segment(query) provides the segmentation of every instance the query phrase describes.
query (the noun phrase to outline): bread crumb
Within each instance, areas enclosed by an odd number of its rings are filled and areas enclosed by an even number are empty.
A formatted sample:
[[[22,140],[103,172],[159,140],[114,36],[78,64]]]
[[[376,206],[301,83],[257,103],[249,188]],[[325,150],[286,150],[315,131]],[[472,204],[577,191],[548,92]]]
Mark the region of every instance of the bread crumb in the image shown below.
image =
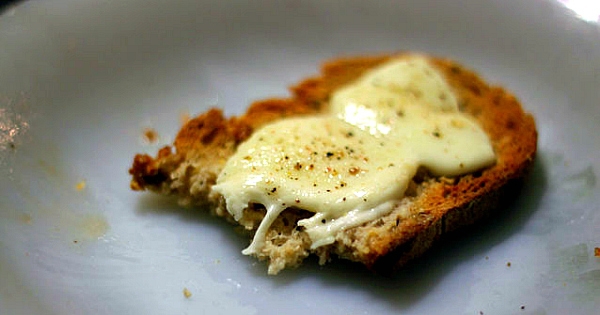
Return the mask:
[[[82,191],[86,186],[86,182],[83,180],[79,182],[75,185],[75,189],[78,191]]]
[[[19,216],[19,220],[24,224],[30,225],[32,222],[32,216],[29,214],[26,213]]]
[[[594,256],[599,257],[600,257],[600,247],[595,247],[594,250]]]
[[[159,138],[158,134],[154,129],[150,128],[145,128],[143,132],[143,137],[146,142],[152,144],[157,142]]]
[[[519,308],[522,310],[526,309],[525,308],[525,306],[523,305]]]
[[[511,262],[507,262],[506,266],[509,267],[511,267],[512,263],[511,265]]]
[[[485,260],[489,260],[489,256],[485,256]]]
[[[188,288],[184,287],[183,290],[183,294],[186,299],[189,299],[192,295],[191,291]]]

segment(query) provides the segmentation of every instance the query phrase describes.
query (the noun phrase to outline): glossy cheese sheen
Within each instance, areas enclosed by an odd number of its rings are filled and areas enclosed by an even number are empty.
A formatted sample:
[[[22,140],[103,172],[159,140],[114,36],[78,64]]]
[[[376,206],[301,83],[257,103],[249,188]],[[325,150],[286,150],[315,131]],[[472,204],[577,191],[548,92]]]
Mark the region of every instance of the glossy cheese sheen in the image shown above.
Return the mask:
[[[420,166],[426,167],[435,175],[455,176],[478,170],[494,163],[495,156],[487,136],[471,118],[459,112],[455,95],[439,73],[423,57],[415,56],[392,61],[372,70],[352,84],[340,89],[331,96],[330,112],[319,116],[286,119],[264,126],[238,147],[236,153],[228,160],[213,189],[224,196],[228,210],[238,222],[248,204],[263,204],[267,212],[258,229],[252,243],[243,253],[248,254],[258,253],[264,244],[265,233],[283,209],[294,207],[316,213],[311,217],[298,222],[310,236],[313,248],[333,243],[339,231],[365,223],[388,213],[400,202],[410,181]]]
[[[374,139],[407,143],[411,143],[411,147],[417,155],[421,165],[429,169],[432,174],[437,175],[455,176],[477,170],[490,164],[495,157],[486,134],[481,129],[470,117],[459,112],[454,102],[441,101],[428,106],[427,101],[423,98],[415,96],[410,92],[400,94],[384,88],[373,86],[363,80],[357,84],[348,86],[334,95],[331,102],[332,113],[341,119],[372,135]],[[443,93],[447,95],[452,92],[446,86],[446,90],[436,89],[435,93]]]

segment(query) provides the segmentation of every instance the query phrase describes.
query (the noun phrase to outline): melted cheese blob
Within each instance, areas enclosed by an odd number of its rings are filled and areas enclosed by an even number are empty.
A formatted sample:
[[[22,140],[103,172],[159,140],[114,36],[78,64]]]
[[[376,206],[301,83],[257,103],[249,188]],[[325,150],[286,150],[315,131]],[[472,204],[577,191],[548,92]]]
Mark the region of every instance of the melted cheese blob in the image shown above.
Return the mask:
[[[313,212],[313,216],[298,222],[310,236],[313,248],[334,243],[337,232],[368,222],[388,213],[400,202],[410,181],[420,166],[426,167],[432,174],[440,176],[455,176],[475,171],[494,164],[495,156],[487,135],[470,117],[459,112],[455,95],[439,73],[423,57],[416,56],[393,60],[368,72],[352,84],[340,89],[332,95],[329,114],[280,120],[258,130],[238,148],[219,175],[213,190],[224,196],[227,209],[238,222],[242,218],[244,209],[251,204],[263,204],[267,211],[251,244],[243,253],[256,254],[262,249],[267,229],[285,208],[297,208]]]

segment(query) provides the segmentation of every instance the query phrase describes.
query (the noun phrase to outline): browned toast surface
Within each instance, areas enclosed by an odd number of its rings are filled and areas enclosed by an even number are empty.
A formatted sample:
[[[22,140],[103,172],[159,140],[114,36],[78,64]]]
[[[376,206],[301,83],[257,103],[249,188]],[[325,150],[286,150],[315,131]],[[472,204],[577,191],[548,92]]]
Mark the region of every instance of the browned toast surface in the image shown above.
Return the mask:
[[[430,57],[430,61],[440,70],[456,93],[461,111],[474,117],[489,137],[497,157],[496,164],[479,172],[454,178],[432,177],[423,169],[415,176],[400,207],[378,219],[338,233],[334,244],[311,250],[308,235],[296,226],[297,221],[312,214],[295,208],[283,212],[269,229],[266,245],[258,256],[269,261],[269,273],[276,273],[286,267],[296,266],[311,253],[319,256],[321,264],[336,256],[363,263],[370,269],[389,271],[422,254],[440,236],[459,227],[472,224],[498,208],[503,201],[514,196],[518,191],[519,182],[532,167],[537,147],[537,134],[533,117],[524,112],[516,97],[500,87],[490,86],[471,71],[452,61]],[[214,213],[234,222],[225,208],[223,197],[211,191],[221,170],[238,145],[250,136],[254,130],[267,123],[288,117],[318,113],[327,107],[329,98],[335,90],[353,81],[366,71],[394,57],[390,56],[348,58],[332,60],[323,65],[320,75],[306,79],[291,89],[291,98],[270,99],[253,103],[244,115],[226,118],[219,109],[211,109],[186,123],[179,132],[173,144],[160,150],[156,156],[136,155],[130,170],[132,177],[131,188],[135,190],[150,190],[164,194],[177,195],[183,204],[207,207]],[[250,230],[256,229],[265,212],[258,204],[246,210],[241,224]]]

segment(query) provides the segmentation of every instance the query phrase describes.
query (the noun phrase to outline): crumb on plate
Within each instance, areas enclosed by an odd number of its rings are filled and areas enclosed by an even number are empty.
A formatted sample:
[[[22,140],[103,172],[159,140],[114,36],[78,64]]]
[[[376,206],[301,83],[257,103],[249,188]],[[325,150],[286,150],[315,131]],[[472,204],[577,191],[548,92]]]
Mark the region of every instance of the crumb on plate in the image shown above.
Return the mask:
[[[183,294],[186,299],[189,299],[192,295],[191,291],[188,288],[184,287],[183,290]]]
[[[83,180],[79,182],[75,185],[75,189],[78,191],[82,191],[84,188],[85,190],[86,184],[85,180]]]
[[[152,144],[157,142],[159,137],[157,132],[154,129],[150,128],[145,128],[143,132],[143,137],[146,142]]]
[[[33,219],[31,215],[27,213],[24,213],[19,216],[21,223],[29,225],[32,223],[32,219]]]

